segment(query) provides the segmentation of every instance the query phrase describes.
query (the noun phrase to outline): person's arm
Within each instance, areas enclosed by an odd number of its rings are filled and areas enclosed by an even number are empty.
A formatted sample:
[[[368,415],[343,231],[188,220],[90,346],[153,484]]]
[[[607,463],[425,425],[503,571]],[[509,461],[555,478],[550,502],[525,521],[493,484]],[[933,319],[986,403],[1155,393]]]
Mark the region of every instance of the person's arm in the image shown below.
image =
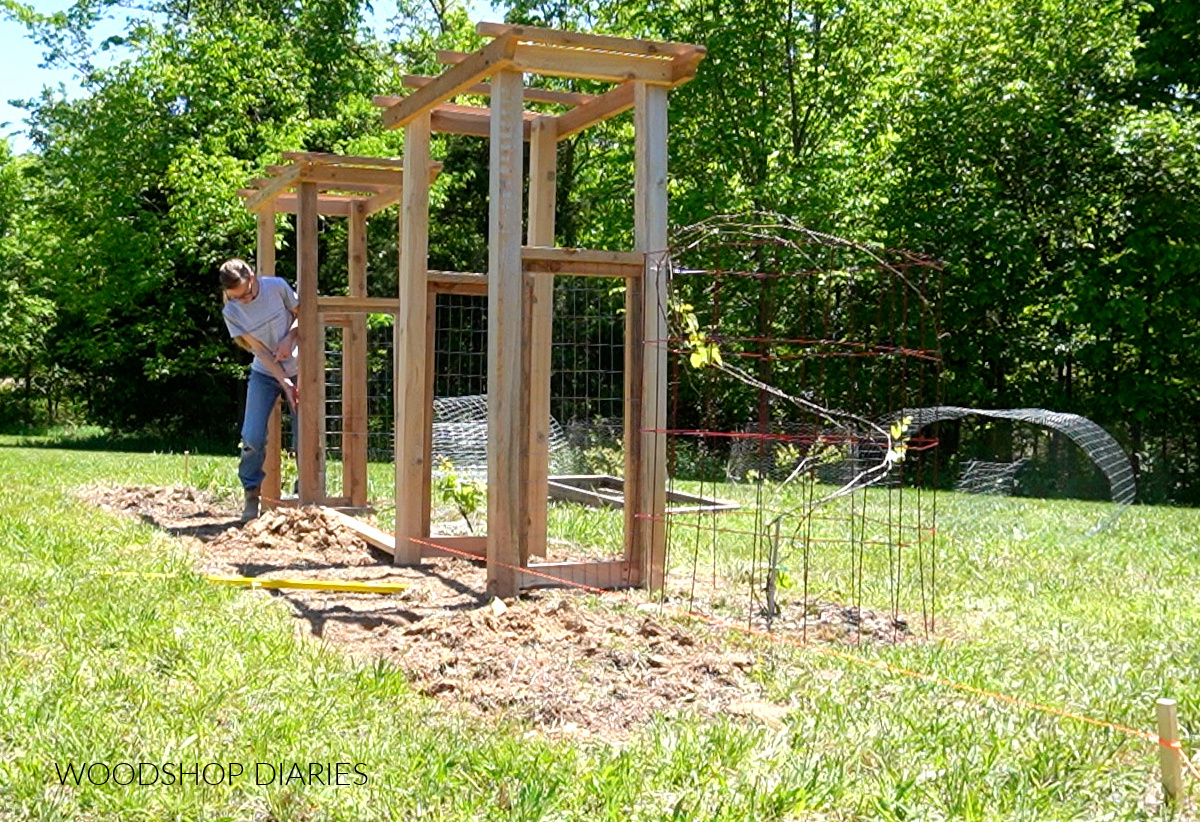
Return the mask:
[[[262,342],[248,334],[235,338],[239,345],[244,345],[261,360],[284,390],[285,395],[293,411],[297,411],[298,393],[298,387],[294,380],[287,374],[268,348]]]
[[[292,350],[298,343],[299,336],[298,307],[289,310],[293,318],[291,326],[289,330],[281,340],[273,353],[274,360],[281,361],[288,359],[291,355]]]

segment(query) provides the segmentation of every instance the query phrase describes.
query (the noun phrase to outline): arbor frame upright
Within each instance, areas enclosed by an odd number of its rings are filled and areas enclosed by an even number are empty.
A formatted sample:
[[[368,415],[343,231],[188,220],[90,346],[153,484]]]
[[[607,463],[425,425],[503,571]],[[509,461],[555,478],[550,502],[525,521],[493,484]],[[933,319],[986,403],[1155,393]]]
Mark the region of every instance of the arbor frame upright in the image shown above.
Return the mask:
[[[705,54],[704,47],[483,22],[475,30],[492,41],[474,53],[439,52],[439,60],[452,66],[436,77],[410,76],[403,81],[413,92],[402,98],[378,98],[387,127],[405,129],[405,158],[415,166],[427,163],[430,132],[472,134],[490,138],[488,308],[488,513],[486,547],[489,592],[511,597],[523,586],[530,556],[545,555],[552,285],[554,273],[624,277],[626,283],[625,452],[625,555],[619,563],[572,563],[579,568],[554,567],[553,576],[597,580],[602,588],[629,585],[662,586],[665,571],[666,403],[667,91],[690,80]],[[635,121],[635,221],[632,252],[554,249],[555,143],[632,107]],[[396,509],[396,561],[419,560],[421,542],[428,542],[430,397],[418,388],[426,382],[424,348],[429,341],[415,332],[416,305],[409,309],[410,331],[397,341],[396,363],[406,362],[404,396],[397,373],[396,439],[408,443],[403,462],[396,456],[396,498],[420,502]],[[407,189],[402,220],[401,301],[424,295],[429,197]],[[525,74],[586,79],[616,84],[601,95],[575,95],[524,87]],[[522,243],[523,142],[530,142],[528,242]],[[552,116],[524,110],[525,98],[569,105],[567,112]],[[491,97],[489,109],[450,103],[461,93]]]

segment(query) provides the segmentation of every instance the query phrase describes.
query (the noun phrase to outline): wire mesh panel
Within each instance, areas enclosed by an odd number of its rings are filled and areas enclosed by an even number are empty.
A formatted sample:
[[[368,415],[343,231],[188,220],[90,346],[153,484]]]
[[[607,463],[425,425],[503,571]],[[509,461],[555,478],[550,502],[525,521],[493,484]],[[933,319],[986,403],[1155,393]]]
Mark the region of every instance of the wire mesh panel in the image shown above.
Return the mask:
[[[551,500],[547,514],[547,540],[550,555],[614,558],[624,552],[623,478],[625,465],[624,440],[625,287],[622,280],[575,276],[557,276],[554,289],[554,317],[550,396],[552,430],[561,429],[564,441],[550,450]]]
[[[349,491],[344,485],[346,456],[356,448],[366,460],[367,505],[390,518],[394,485],[393,442],[394,415],[393,368],[393,317],[385,314],[363,315],[367,336],[362,349],[366,362],[352,370],[365,375],[365,384],[347,385],[345,381],[348,333],[345,324],[328,325],[325,329],[325,357],[324,406],[326,497],[345,500]],[[361,402],[365,393],[365,418],[355,426],[347,422],[348,400],[354,399]]]
[[[384,314],[374,314],[367,317],[367,445],[369,488],[369,499],[390,498],[394,495],[394,358],[394,317]]]
[[[343,496],[343,465],[345,445],[344,434],[343,376],[344,352],[344,329],[338,326],[325,326],[324,426],[325,436],[325,495],[334,498]],[[360,388],[350,390],[366,390],[364,386]]]
[[[560,276],[555,279],[554,300],[554,319],[550,406],[552,418],[566,435],[566,448],[552,453],[551,472],[557,474],[602,474],[619,477],[624,473],[623,435],[624,407],[624,286],[622,282],[601,278]]]

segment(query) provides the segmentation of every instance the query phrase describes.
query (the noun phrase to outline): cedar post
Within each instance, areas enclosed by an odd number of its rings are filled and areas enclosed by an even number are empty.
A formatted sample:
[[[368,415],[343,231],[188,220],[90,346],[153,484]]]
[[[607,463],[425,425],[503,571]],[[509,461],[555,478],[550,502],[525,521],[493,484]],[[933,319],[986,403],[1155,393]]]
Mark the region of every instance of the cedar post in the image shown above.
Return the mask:
[[[343,496],[347,496],[352,507],[364,507],[367,503],[367,323],[365,313],[355,312],[344,330],[342,374],[343,433],[342,438],[343,480]],[[348,283],[350,297],[367,297],[366,245],[367,236],[365,204],[359,202],[352,205],[349,216],[348,247]]]
[[[400,217],[399,308],[394,327],[394,364],[395,416],[394,435],[396,530],[394,562],[398,565],[415,565],[421,561],[421,544],[411,540],[423,538],[430,499],[424,492],[430,467],[427,462],[425,440],[429,435],[428,417],[432,410],[425,408],[426,324],[430,133],[430,113],[424,112],[405,126],[404,181]]]
[[[665,437],[667,386],[666,338],[667,260],[667,88],[636,81],[634,85],[635,163],[635,249],[647,255],[645,275],[637,287],[627,289],[626,336],[626,551],[632,580],[652,590],[663,586],[665,575],[666,442]]]
[[[542,557],[546,556],[549,457],[551,356],[553,341],[553,310],[554,274],[535,275],[532,285],[532,305],[526,308],[532,312],[529,340],[529,481],[524,487],[527,496],[522,505],[527,514],[522,566],[526,564],[530,555]],[[555,241],[556,168],[557,158],[557,118],[543,116],[531,123],[528,224],[528,244],[532,246],[553,246]]]
[[[487,461],[488,479],[488,511],[487,534],[488,590],[493,596],[508,597],[518,594],[524,525],[528,513],[521,507],[527,498],[529,429],[528,338],[523,335],[525,291],[521,257],[523,180],[523,83],[520,71],[500,70],[492,79],[490,142],[487,393],[488,433]]]
[[[263,504],[271,508],[281,495],[281,405],[277,400],[268,420],[264,468],[265,476],[260,491]],[[257,212],[256,268],[260,277],[275,277],[275,214],[272,206],[266,205]]]
[[[297,273],[299,300],[300,353],[299,358],[299,435],[298,450],[300,501],[302,505],[323,504],[325,495],[324,400],[324,330],[318,311],[318,188],[316,183],[302,182],[298,185],[297,230]]]

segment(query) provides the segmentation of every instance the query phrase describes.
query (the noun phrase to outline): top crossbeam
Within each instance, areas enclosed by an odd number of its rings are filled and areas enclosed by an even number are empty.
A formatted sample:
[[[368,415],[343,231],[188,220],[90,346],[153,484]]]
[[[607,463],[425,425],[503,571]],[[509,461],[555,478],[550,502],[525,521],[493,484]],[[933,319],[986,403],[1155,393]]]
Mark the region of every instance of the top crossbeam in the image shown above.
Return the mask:
[[[387,128],[403,128],[424,114],[437,113],[444,128],[434,122],[433,131],[445,130],[486,136],[486,109],[468,124],[461,116],[447,117],[444,105],[461,94],[490,96],[492,89],[484,80],[504,70],[519,71],[525,74],[613,83],[618,87],[599,96],[547,91],[531,87],[525,90],[525,99],[537,102],[554,102],[569,109],[555,118],[562,122],[554,129],[561,139],[632,107],[632,84],[637,82],[671,88],[685,83],[693,77],[706,52],[704,46],[573,32],[509,24],[481,23],[475,28],[481,36],[494,38],[491,43],[473,53],[439,52],[438,59],[452,66],[437,77],[405,77],[405,85],[416,89],[406,97],[380,97],[375,102],[385,106],[382,116]]]

